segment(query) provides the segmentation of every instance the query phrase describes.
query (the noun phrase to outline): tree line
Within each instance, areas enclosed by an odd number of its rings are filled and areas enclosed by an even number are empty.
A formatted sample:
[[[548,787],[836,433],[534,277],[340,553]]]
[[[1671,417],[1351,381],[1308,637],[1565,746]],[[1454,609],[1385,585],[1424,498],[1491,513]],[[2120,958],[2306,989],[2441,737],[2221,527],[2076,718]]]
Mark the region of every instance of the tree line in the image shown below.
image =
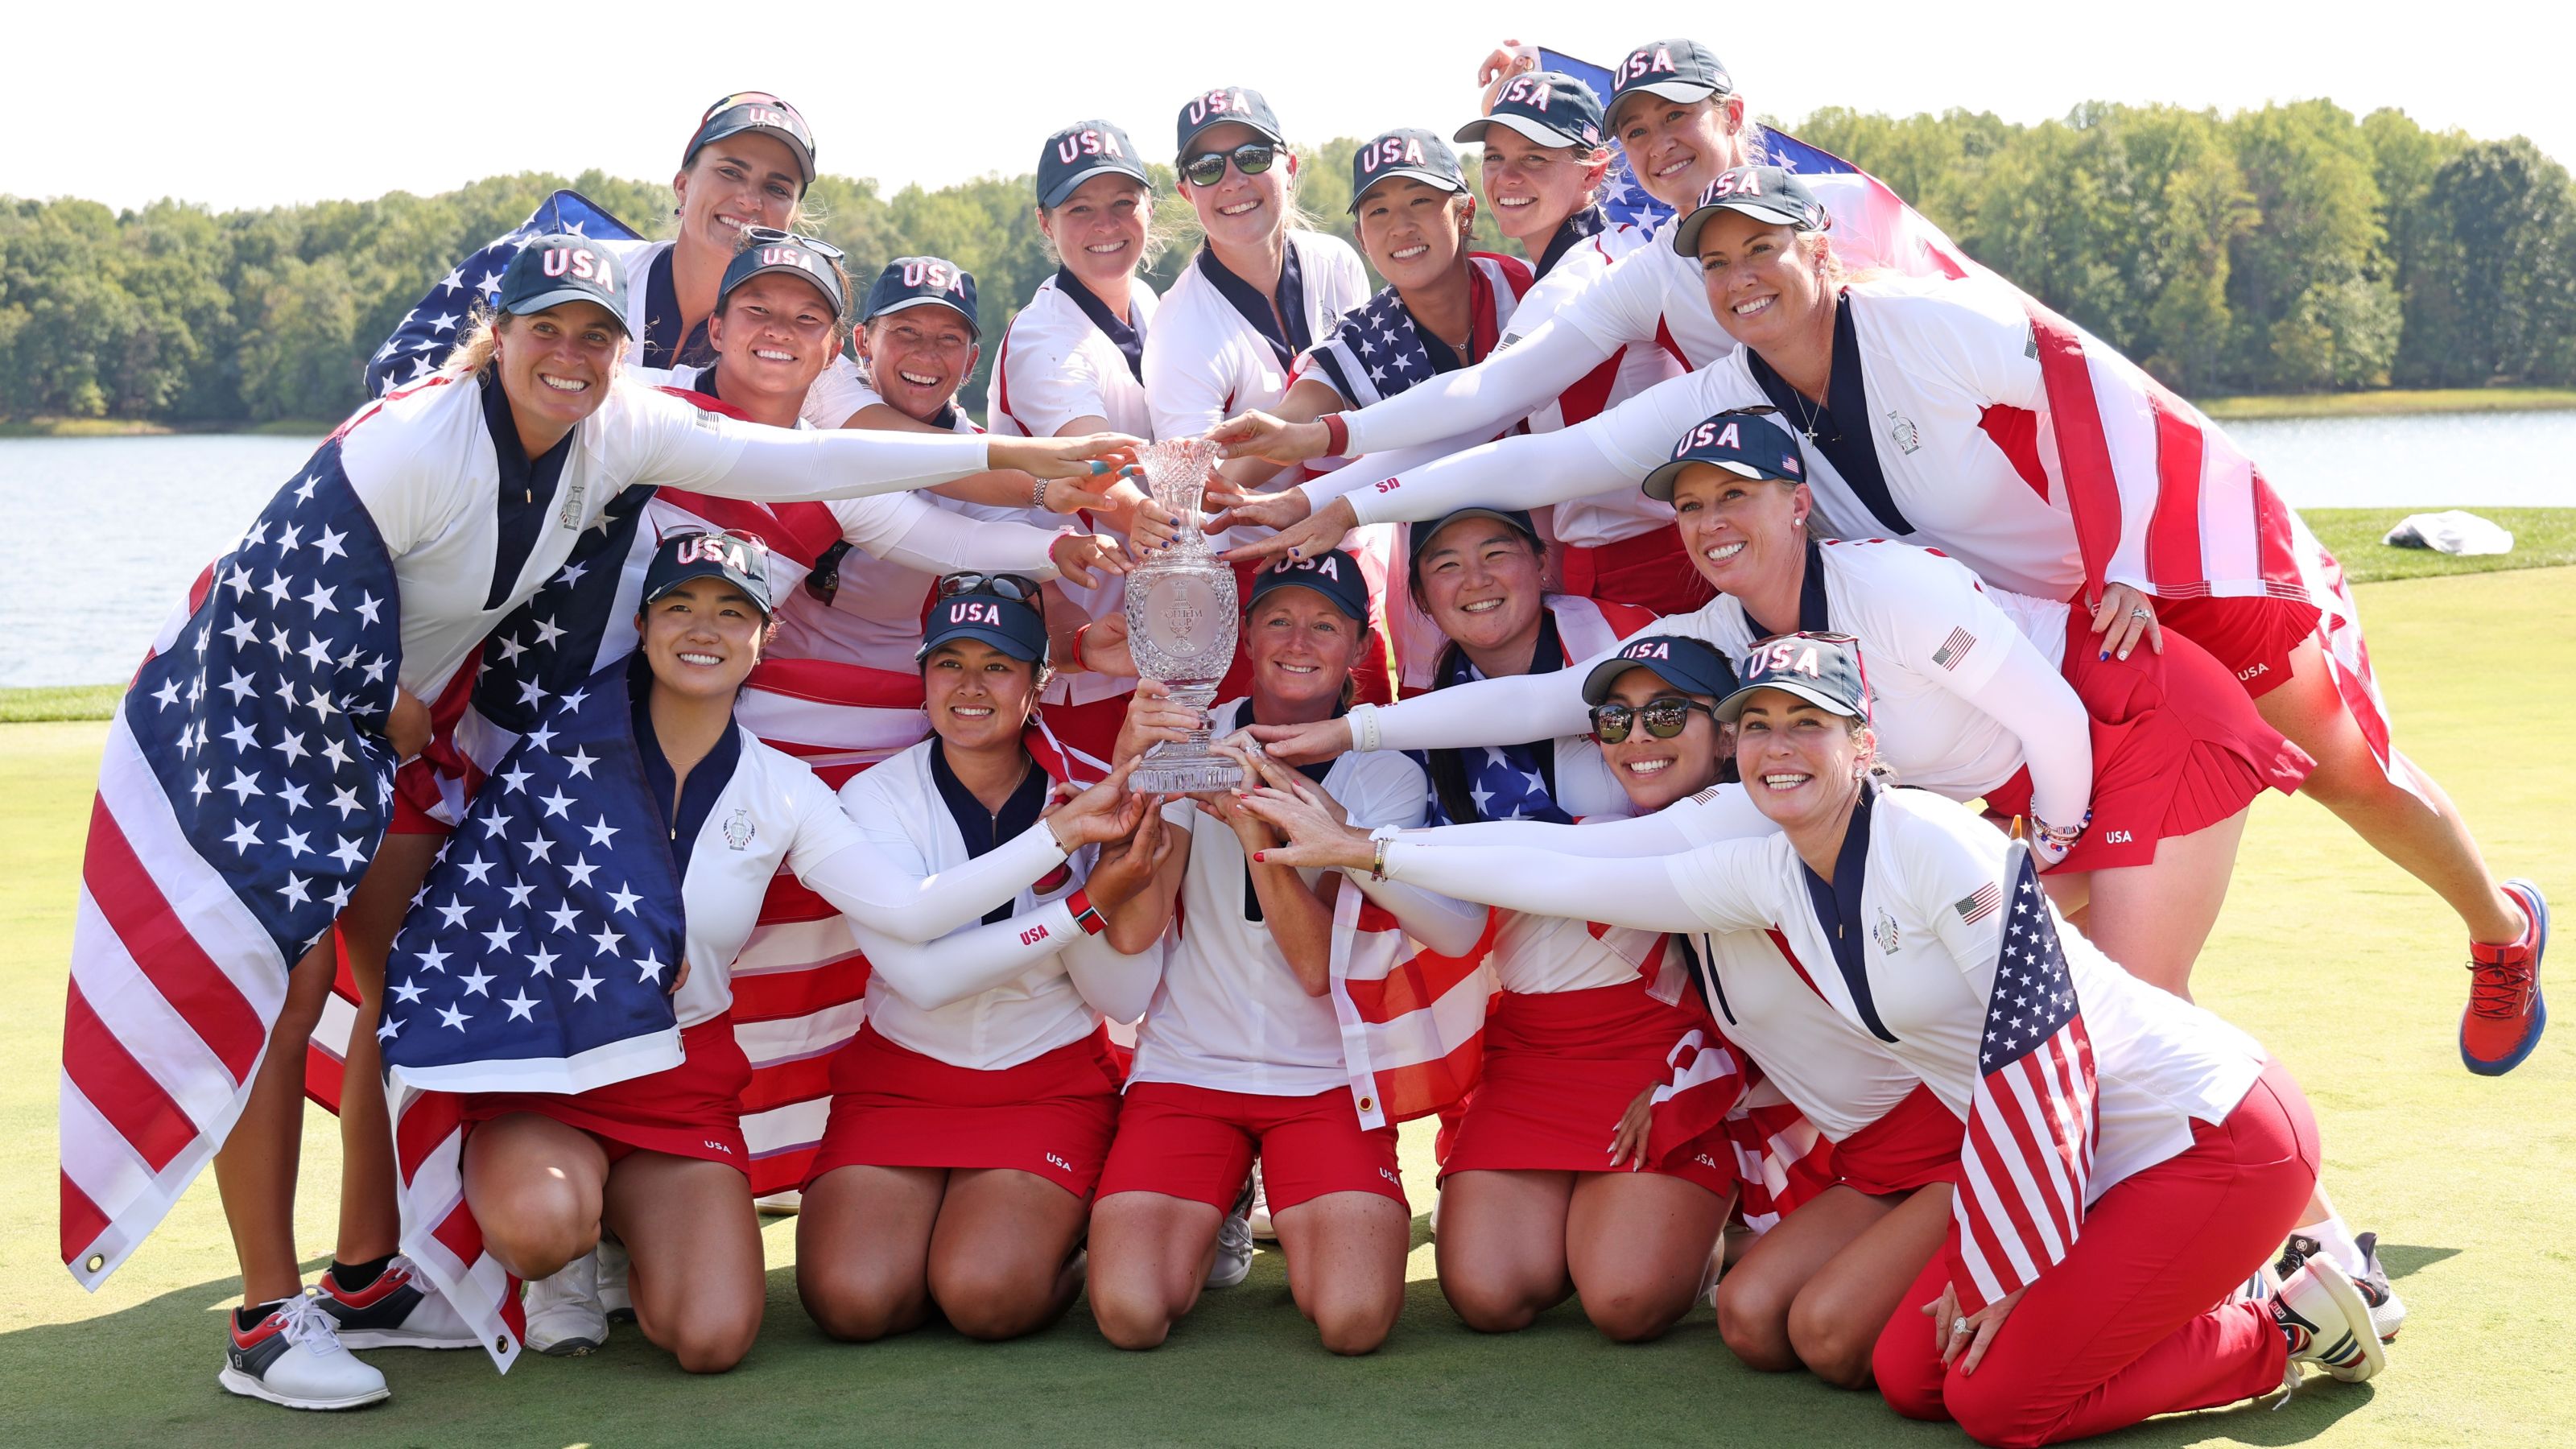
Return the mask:
[[[1894,117],[1827,108],[1791,129],[1877,174],[1978,257],[2188,394],[2576,382],[2576,182],[2526,138],[2482,142],[2455,131],[2428,131],[2394,108],[2359,117],[2315,99],[2222,115],[2167,106],[2084,105],[2063,119],[2021,126],[1980,111]],[[220,212],[171,199],[122,213],[90,200],[0,198],[0,415],[208,422],[338,419],[361,401],[360,366],[437,276],[523,219],[548,192],[569,184],[649,235],[668,233],[669,188],[592,172],[571,178],[531,173],[485,179],[451,192]],[[1031,215],[1031,181],[1023,174],[883,194],[874,181],[822,176],[808,193],[808,227],[846,250],[860,289],[887,258],[942,255],[976,273],[988,344],[1052,267]],[[1347,158],[1357,141],[1342,138],[1307,154],[1299,197],[1324,229],[1349,238]],[[1167,168],[1155,166],[1166,246],[1149,275],[1165,287],[1197,241]],[[989,345],[967,397],[979,410],[994,348]],[[1479,245],[1508,250],[1482,218]]]

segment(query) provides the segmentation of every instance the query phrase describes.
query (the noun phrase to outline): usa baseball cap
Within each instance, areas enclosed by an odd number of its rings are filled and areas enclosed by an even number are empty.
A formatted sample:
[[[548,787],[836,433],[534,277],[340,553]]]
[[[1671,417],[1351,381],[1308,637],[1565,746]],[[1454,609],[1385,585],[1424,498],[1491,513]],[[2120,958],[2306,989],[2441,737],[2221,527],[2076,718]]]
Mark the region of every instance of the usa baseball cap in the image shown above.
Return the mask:
[[[1346,616],[1364,625],[1370,618],[1369,586],[1356,557],[1338,547],[1312,558],[1288,560],[1256,572],[1245,607],[1247,612],[1273,590],[1304,586],[1322,595]]]
[[[604,307],[624,330],[627,325],[619,279],[620,261],[606,248],[587,238],[566,234],[548,234],[530,239],[512,259],[504,272],[494,306],[502,313],[525,316],[569,301],[586,300]]]
[[[815,174],[814,145],[810,129],[799,111],[790,104],[767,92],[741,92],[722,97],[707,108],[685,151],[681,165],[686,168],[706,145],[725,137],[748,131],[766,133],[784,142],[797,162],[802,183],[810,186]]]
[[[958,639],[974,639],[989,645],[1012,658],[1033,662],[1046,658],[1048,638],[1044,621],[1037,609],[1024,600],[981,589],[956,593],[936,600],[926,623],[923,642],[916,654],[916,664],[926,659],[935,648]]]
[[[1527,537],[1535,547],[1541,545],[1542,541],[1530,513],[1525,510],[1505,509],[1482,505],[1467,505],[1453,510],[1432,522],[1411,524],[1409,560],[1417,565],[1436,537],[1453,524],[1479,518],[1500,521]]]
[[[764,541],[752,535],[721,531],[694,530],[661,538],[646,574],[639,612],[691,579],[717,577],[735,586],[767,616],[773,610],[767,578],[768,549]]]
[[[747,244],[732,257],[721,281],[717,301],[719,312],[733,290],[757,276],[772,273],[792,273],[816,287],[831,304],[836,317],[847,310],[847,298],[840,271],[835,264],[838,249],[828,249],[805,236],[754,228]]]
[[[1150,190],[1151,181],[1125,131],[1108,121],[1095,119],[1077,122],[1052,134],[1045,143],[1035,175],[1038,205],[1050,209],[1062,204],[1085,182],[1098,174],[1128,175]]]
[[[1364,143],[1352,156],[1352,200],[1347,210],[1355,214],[1367,192],[1377,184],[1399,177],[1414,179],[1447,191],[1463,193],[1469,190],[1459,158],[1449,143],[1427,129],[1401,128],[1384,132]]]
[[[962,314],[975,334],[980,337],[975,280],[971,273],[944,259],[932,257],[900,257],[889,263],[869,289],[860,320],[864,322],[892,313],[931,303],[949,306]]]
[[[1699,42],[1682,38],[1655,41],[1634,50],[1613,70],[1615,88],[1604,109],[1607,122],[1614,124],[1623,101],[1642,92],[1685,103],[1734,92],[1730,76],[1713,52]]]
[[[1197,138],[1204,131],[1221,123],[1243,124],[1277,144],[1286,140],[1273,110],[1259,91],[1241,87],[1218,87],[1193,97],[1180,109],[1177,122],[1177,156],[1188,157]]]
[[[1679,474],[1694,464],[1711,464],[1745,479],[1776,479],[1796,483],[1805,481],[1802,455],[1791,433],[1764,413],[1731,411],[1712,415],[1683,434],[1676,443],[1670,460],[1650,472],[1641,484],[1643,493],[1656,501],[1670,503]]]
[[[1696,206],[1678,220],[1672,230],[1672,248],[1682,256],[1697,260],[1700,230],[1721,211],[1733,211],[1804,232],[1831,230],[1831,214],[1799,177],[1779,166],[1748,165],[1731,168],[1709,183]]]
[[[1701,639],[1678,635],[1649,635],[1630,640],[1615,655],[1596,664],[1585,676],[1582,695],[1587,706],[1605,702],[1617,679],[1635,667],[1648,669],[1664,682],[1686,693],[1722,699],[1736,690],[1736,673],[1717,649]]]
[[[1539,71],[1515,77],[1502,87],[1489,114],[1462,126],[1451,139],[1460,143],[1480,142],[1492,126],[1501,125],[1540,145],[1589,149],[1603,144],[1604,116],[1598,96],[1584,80],[1561,72]]]
[[[1725,722],[1738,718],[1750,696],[1761,689],[1783,690],[1838,715],[1867,719],[1867,690],[1856,638],[1843,633],[1804,632],[1780,635],[1754,643],[1740,663],[1740,686],[1719,702],[1714,713]]]

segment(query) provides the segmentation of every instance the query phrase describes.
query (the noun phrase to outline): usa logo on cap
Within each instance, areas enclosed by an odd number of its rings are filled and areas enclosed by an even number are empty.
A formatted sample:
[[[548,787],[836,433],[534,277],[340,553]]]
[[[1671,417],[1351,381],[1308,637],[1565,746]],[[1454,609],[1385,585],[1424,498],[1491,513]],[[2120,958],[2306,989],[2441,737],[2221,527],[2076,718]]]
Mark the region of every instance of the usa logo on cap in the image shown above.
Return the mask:
[[[586,247],[549,247],[541,254],[540,265],[543,275],[550,278],[569,277],[578,280],[594,280],[604,288],[614,289],[612,265],[608,255]]]
[[[1668,44],[1659,43],[1630,52],[1620,69],[1619,75],[1622,80],[1631,80],[1649,74],[1672,74],[1679,68]]]

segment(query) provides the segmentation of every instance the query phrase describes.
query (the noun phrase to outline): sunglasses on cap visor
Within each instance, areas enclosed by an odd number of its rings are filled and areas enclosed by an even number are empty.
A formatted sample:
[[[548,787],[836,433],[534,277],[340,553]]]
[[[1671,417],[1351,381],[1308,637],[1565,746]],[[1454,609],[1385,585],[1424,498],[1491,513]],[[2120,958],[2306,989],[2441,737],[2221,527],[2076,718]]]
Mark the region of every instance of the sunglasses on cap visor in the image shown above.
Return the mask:
[[[754,226],[743,229],[747,245],[757,246],[793,244],[838,262],[846,256],[843,250],[819,238],[778,228],[763,226]]]
[[[1229,151],[1205,151],[1182,159],[1179,170],[1192,185],[1203,187],[1212,186],[1221,180],[1229,162],[1245,177],[1259,175],[1270,169],[1276,160],[1277,148],[1274,142],[1256,140],[1242,144]]]
[[[1635,723],[1641,718],[1648,735],[1656,739],[1670,739],[1679,735],[1687,725],[1689,712],[1696,711],[1715,717],[1713,708],[1679,696],[1664,696],[1652,699],[1640,708],[1616,702],[1592,706],[1589,717],[1595,737],[1603,744],[1618,744],[1626,741]]]
[[[979,593],[990,594],[1012,601],[1035,604],[1040,598],[1040,585],[1024,576],[1011,573],[964,572],[945,576],[939,581],[936,597],[943,600],[961,595]]]

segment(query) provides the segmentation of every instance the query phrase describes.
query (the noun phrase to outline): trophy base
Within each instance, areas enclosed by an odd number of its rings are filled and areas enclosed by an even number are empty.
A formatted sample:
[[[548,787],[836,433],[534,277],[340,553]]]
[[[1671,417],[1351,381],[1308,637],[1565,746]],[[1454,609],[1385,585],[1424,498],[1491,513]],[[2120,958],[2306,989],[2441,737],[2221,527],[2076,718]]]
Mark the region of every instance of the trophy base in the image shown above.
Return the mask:
[[[1233,761],[1220,757],[1156,759],[1150,751],[1130,777],[1128,787],[1132,792],[1151,794],[1192,794],[1234,789],[1243,784],[1243,771]]]

